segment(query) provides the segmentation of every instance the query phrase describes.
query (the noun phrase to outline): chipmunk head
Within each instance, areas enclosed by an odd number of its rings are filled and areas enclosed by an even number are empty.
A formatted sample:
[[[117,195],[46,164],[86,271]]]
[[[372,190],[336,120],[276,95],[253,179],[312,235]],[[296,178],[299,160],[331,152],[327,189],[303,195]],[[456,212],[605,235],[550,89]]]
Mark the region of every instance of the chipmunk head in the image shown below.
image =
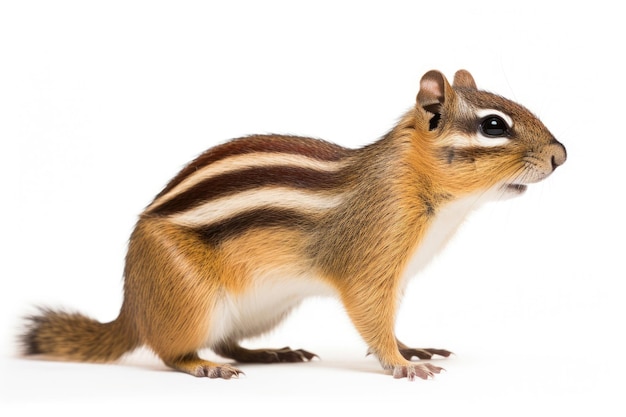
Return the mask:
[[[460,195],[474,191],[496,188],[506,193],[518,194],[526,190],[526,184],[537,182],[547,177],[566,160],[566,149],[554,137],[537,117],[524,107],[500,96],[479,90],[471,74],[463,69],[455,74],[453,85],[449,84],[445,77],[438,71],[429,71],[421,79],[416,108],[428,121],[428,128],[439,164],[453,193]]]

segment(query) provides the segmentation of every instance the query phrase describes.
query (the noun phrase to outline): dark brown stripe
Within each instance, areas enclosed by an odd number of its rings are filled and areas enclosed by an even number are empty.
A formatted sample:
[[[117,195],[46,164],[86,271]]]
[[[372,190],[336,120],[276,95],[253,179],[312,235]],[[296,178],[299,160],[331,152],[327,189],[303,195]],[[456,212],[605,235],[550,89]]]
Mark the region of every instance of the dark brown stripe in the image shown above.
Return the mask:
[[[258,209],[246,212],[217,223],[191,229],[199,236],[201,240],[211,245],[217,245],[227,239],[235,237],[253,228],[274,228],[278,227],[296,229],[300,229],[304,231],[309,231],[315,226],[315,222],[312,216],[303,214],[295,210],[281,209],[268,209]]]
[[[188,210],[208,201],[221,197],[256,188],[267,186],[285,186],[316,191],[335,189],[341,185],[343,175],[342,171],[332,172],[326,172],[313,169],[287,166],[267,167],[253,168],[227,173],[213,177],[199,183],[151,210],[150,214],[166,216]]]
[[[166,194],[186,178],[202,168],[222,159],[235,155],[258,152],[297,154],[324,161],[336,161],[348,156],[351,150],[322,140],[292,136],[266,135],[257,135],[236,139],[209,149],[180,171],[156,197],[156,199]]]
[[[473,146],[471,147],[443,147],[438,152],[439,158],[446,161],[448,164],[457,163],[473,163],[477,160],[496,157],[503,154],[504,150],[504,147],[500,146],[487,147]]]

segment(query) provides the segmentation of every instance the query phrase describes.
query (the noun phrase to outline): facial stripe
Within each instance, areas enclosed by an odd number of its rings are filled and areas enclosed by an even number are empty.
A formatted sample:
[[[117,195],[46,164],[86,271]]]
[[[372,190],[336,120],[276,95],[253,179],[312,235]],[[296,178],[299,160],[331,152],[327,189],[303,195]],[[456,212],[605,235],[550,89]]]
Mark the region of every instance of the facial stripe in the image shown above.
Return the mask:
[[[187,178],[203,168],[223,159],[237,155],[252,153],[280,153],[304,156],[322,161],[338,161],[343,158],[350,155],[351,150],[325,141],[291,136],[279,136],[257,135],[233,140],[210,149],[198,157],[188,165],[157,195],[157,199],[166,194]]]
[[[491,158],[495,159],[503,155],[503,151],[502,148],[478,147],[467,147],[447,146],[441,148],[438,153],[440,159],[444,160],[449,164],[456,163],[473,164],[477,161],[484,160]]]
[[[178,184],[168,193],[161,196],[154,201],[148,209],[151,210],[157,207],[183,193],[202,182],[219,175],[229,174],[241,170],[252,167],[260,167],[283,166],[297,167],[329,172],[338,171],[346,165],[345,161],[327,161],[315,159],[302,155],[266,152],[268,153],[251,153],[232,156],[215,162],[199,170],[193,174],[187,177]]]
[[[199,227],[193,229],[200,237],[204,241],[210,244],[216,245],[228,238],[234,237],[254,228],[264,227],[265,228],[273,227],[294,228],[304,230],[311,230],[315,225],[314,219],[311,215],[307,215],[296,210],[271,208],[261,208],[244,212],[215,223]]]
[[[479,147],[486,148],[501,147],[511,142],[511,138],[505,136],[499,137],[487,136],[483,135],[479,126],[481,120],[489,116],[493,115],[501,117],[508,126],[509,130],[513,128],[513,121],[511,117],[502,111],[494,109],[479,109],[475,111],[476,119],[468,120],[464,123],[457,126],[459,132],[448,137],[445,141],[445,145],[450,146],[456,149]]]
[[[269,186],[282,187],[316,191],[335,190],[342,184],[342,172],[326,172],[313,169],[288,166],[275,166],[273,167],[258,167],[231,172],[213,177],[199,183],[149,211],[150,214],[163,215],[169,215],[190,210],[204,203],[229,195]]]
[[[490,115],[497,115],[501,117],[508,124],[509,128],[513,128],[513,119],[507,114],[499,110],[494,109],[490,109],[484,108],[485,109],[480,109],[476,110],[476,114],[479,119],[481,119]]]
[[[194,227],[211,225],[252,210],[271,209],[289,210],[305,214],[318,212],[330,209],[340,204],[344,198],[343,194],[326,195],[309,191],[283,187],[268,187],[260,189],[253,189],[226,196],[206,202],[192,209],[170,216],[171,221],[179,225]]]
[[[497,147],[505,145],[511,141],[511,139],[506,137],[500,137],[492,138],[483,136],[479,132],[473,139],[473,143],[469,144],[472,146],[491,147]]]
[[[443,149],[453,148],[454,149],[490,148],[500,147],[505,145],[511,141],[511,139],[504,137],[495,137],[497,138],[485,137],[477,132],[470,134],[462,134],[460,133],[452,135],[445,140]]]

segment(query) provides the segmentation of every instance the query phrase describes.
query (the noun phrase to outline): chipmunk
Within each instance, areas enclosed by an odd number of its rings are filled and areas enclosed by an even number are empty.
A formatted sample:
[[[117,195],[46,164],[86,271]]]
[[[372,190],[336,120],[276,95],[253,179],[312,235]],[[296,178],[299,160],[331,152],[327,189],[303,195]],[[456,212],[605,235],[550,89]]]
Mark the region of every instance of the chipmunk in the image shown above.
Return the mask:
[[[140,346],[147,345],[167,366],[192,375],[229,379],[243,372],[231,364],[219,364],[200,358],[197,352],[205,347],[238,363],[305,362],[317,356],[305,350],[279,349],[245,349],[239,342],[265,333],[281,322],[306,296],[333,295],[339,298],[356,329],[386,371],[396,378],[431,378],[443,368],[411,358],[428,359],[435,355],[450,356],[448,349],[410,349],[395,337],[393,324],[410,272],[423,267],[446,242],[469,211],[484,201],[522,194],[530,184],[544,179],[566,160],[566,149],[528,109],[499,96],[478,89],[470,72],[458,70],[451,86],[443,74],[433,69],[422,76],[415,104],[382,139],[358,149],[350,149],[317,139],[282,135],[257,135],[236,139],[207,150],[174,177],[140,216],[129,242],[124,273],[124,300],[117,320],[104,324],[76,313],[42,309],[39,314],[28,318],[27,331],[20,337],[26,354],[42,354],[68,360],[100,362],[112,361]]]

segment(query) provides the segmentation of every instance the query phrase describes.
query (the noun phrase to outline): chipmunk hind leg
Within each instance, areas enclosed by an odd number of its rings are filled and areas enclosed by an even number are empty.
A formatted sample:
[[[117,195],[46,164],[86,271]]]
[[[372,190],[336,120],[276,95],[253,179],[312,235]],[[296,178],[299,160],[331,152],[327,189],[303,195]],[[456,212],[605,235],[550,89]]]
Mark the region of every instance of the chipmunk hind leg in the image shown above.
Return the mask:
[[[197,377],[203,377],[229,379],[238,376],[244,372],[229,364],[217,363],[199,357],[198,351],[205,348],[216,318],[215,310],[210,303],[212,297],[202,297],[203,291],[199,290],[198,298],[186,299],[184,307],[179,305],[177,310],[169,310],[173,314],[168,319],[161,321],[161,325],[147,339],[147,343],[166,365],[176,370],[190,374]]]
[[[228,379],[240,375],[241,371],[229,365],[215,363],[199,357],[197,352],[205,347],[215,312],[215,306],[224,290],[220,282],[219,260],[216,254],[166,222],[150,221],[140,222],[131,237],[125,272],[125,304],[129,314],[134,320],[141,339],[164,363],[172,368],[195,376]]]

